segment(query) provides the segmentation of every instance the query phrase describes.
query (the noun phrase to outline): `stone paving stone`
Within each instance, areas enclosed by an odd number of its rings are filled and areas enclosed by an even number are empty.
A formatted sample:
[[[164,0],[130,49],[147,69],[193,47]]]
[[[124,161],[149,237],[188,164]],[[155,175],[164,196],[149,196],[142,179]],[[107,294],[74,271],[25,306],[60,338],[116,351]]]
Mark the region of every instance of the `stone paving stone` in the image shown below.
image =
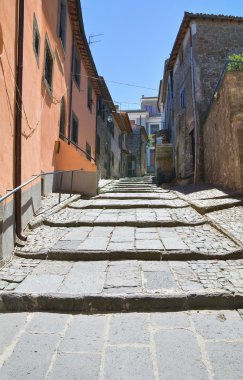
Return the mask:
[[[32,333],[38,334],[39,333],[45,333],[52,334],[61,333],[67,321],[69,320],[70,316],[67,314],[60,314],[48,313],[38,312],[33,314],[33,317],[28,324],[26,330],[27,332]]]
[[[194,322],[196,330],[204,339],[208,339],[233,340],[242,339],[242,346],[243,344],[243,321],[237,311],[219,310],[221,311],[215,311],[196,313],[192,313],[192,318]]]
[[[44,275],[47,273],[51,275],[65,275],[69,272],[72,267],[73,264],[71,262],[63,261],[56,261],[54,266],[52,261],[42,261],[32,272],[33,275]]]
[[[105,365],[104,378],[107,380],[114,380],[114,375],[116,379],[129,380],[144,380],[153,379],[153,370],[152,361],[149,348],[139,347],[108,347],[106,352]]]
[[[190,327],[189,317],[189,313],[179,312],[168,312],[164,313],[152,313],[151,316],[151,320],[152,326],[157,327],[164,328],[168,328],[172,329],[177,328],[185,328],[185,329]]]
[[[120,199],[95,199],[97,200],[92,200],[88,202],[84,200],[81,200],[70,203],[68,207],[71,208],[104,208],[108,209],[117,208],[125,208],[129,209],[130,208],[147,207],[151,208],[156,207],[160,208],[167,207],[175,208],[184,207],[188,207],[188,203],[182,200],[178,199],[173,200],[173,199],[164,200],[162,199],[149,199],[151,200],[143,199],[136,199],[128,200]]]
[[[230,235],[237,239],[242,245],[243,243],[243,206],[239,207],[233,207],[229,209],[222,210],[213,212],[207,214],[207,217],[212,221],[218,226],[224,230]]]
[[[167,262],[158,262],[157,265],[157,269],[150,270],[146,270],[146,266],[147,265],[143,266],[144,273],[143,271],[143,285],[145,289],[145,291],[150,292],[150,291],[155,292],[163,292],[169,290],[174,292],[178,291],[178,286],[172,273],[169,267]]]
[[[234,191],[216,188],[212,186],[208,185],[201,184],[199,185],[187,185],[183,186],[173,187],[173,191],[180,196],[186,197],[186,199],[190,199],[192,200],[197,199],[201,200],[202,199],[211,199],[224,198],[233,197],[231,196],[238,194]]]
[[[95,240],[93,237],[89,237],[83,242],[79,244],[77,250],[82,251],[91,251],[102,250],[106,250],[108,246],[109,242],[109,239],[105,237],[95,237]]]
[[[72,240],[77,241],[81,241],[85,240],[89,233],[91,232],[92,228],[93,227],[78,227],[76,228],[72,228],[71,231],[64,235],[60,240],[67,240],[71,241]]]
[[[129,344],[149,344],[150,339],[149,324],[149,320],[148,315],[144,314],[134,313],[129,314],[114,314],[112,317],[109,330],[109,337],[108,342],[110,345]]]
[[[160,330],[155,333],[154,337],[157,355],[157,359],[159,374],[159,378],[164,379],[175,379],[182,380],[189,379],[193,380],[198,379],[204,380],[208,378],[206,370],[203,364],[199,346],[195,337],[192,332],[184,329],[176,329],[172,330]]]
[[[113,242],[111,241],[108,246],[108,250],[111,251],[123,251],[134,250],[134,243],[133,241]]]
[[[7,361],[5,361],[0,371],[0,376],[1,380],[18,379],[24,379],[28,378],[33,379],[43,379],[50,363],[51,359],[56,347],[59,337],[57,334],[41,334],[29,333],[21,337],[14,349],[13,353]]]
[[[101,356],[98,354],[90,354],[68,353],[58,353],[51,372],[50,373],[47,378],[49,380],[68,380],[66,379],[75,380],[88,380],[94,379],[94,380],[99,378],[100,365],[101,361]]]
[[[212,377],[216,380],[243,380],[243,359],[242,361],[243,353],[243,342],[207,342],[206,345],[206,350],[207,350],[214,377]]]
[[[66,276],[59,289],[59,292],[63,293],[72,294],[98,294],[102,292],[104,285],[106,276],[106,272],[107,262],[102,261],[100,262],[80,262],[74,263],[72,268],[67,276]]]
[[[198,292],[202,292],[205,290],[203,285],[199,280],[196,274],[190,267],[187,262],[180,262],[176,261],[178,262],[169,262],[168,264],[172,271],[176,276],[182,290],[185,291],[191,292],[193,291]]]
[[[177,236],[178,237],[168,238],[162,238],[163,244],[166,250],[184,250],[188,249],[188,246]]]
[[[198,211],[203,214],[213,211],[230,207],[237,206],[242,204],[242,200],[240,200],[232,198],[226,198],[222,199],[210,199],[194,200],[190,202],[193,207]]]
[[[57,291],[61,284],[64,278],[63,276],[57,275],[48,274],[34,275],[31,274],[17,287],[17,291],[21,293],[42,293],[57,292]]]
[[[141,250],[163,250],[164,248],[164,247],[161,241],[157,240],[137,240],[136,243],[136,249]]]
[[[133,291],[133,289],[137,291],[141,292],[141,278],[140,269],[137,261],[124,261],[120,262],[110,262],[108,266],[106,279],[104,291],[107,293],[111,290],[113,292],[118,292],[122,290],[118,288],[127,288],[128,291]]]
[[[105,334],[106,316],[98,315],[78,315],[73,317],[73,319],[67,330],[65,335],[59,347],[59,352],[66,353],[101,353],[104,343],[105,338]]]
[[[11,344],[14,339],[20,332],[23,329],[27,322],[27,313],[13,313],[9,314],[0,314],[0,332],[1,330],[0,337],[0,356],[1,356],[4,350]],[[1,379],[1,374],[0,377]]]

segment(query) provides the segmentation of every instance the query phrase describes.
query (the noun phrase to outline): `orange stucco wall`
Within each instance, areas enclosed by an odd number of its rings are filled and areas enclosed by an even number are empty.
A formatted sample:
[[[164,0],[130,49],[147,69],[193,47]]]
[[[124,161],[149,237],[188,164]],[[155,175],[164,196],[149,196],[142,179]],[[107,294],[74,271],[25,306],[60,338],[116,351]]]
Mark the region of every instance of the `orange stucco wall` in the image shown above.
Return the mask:
[[[16,57],[15,34],[16,0],[12,0],[4,1],[0,1],[0,27],[2,30],[2,42],[0,39],[0,129],[1,133],[0,144],[0,193],[1,195],[5,194],[8,189],[12,189],[13,183],[13,145],[15,101],[14,102],[15,86],[14,84],[15,78]]]
[[[66,136],[68,129],[72,43],[72,31],[70,19],[68,14],[67,21],[66,48],[64,54],[57,32],[58,0],[29,0],[25,2],[24,27],[24,49],[23,84],[22,151],[22,183],[31,178],[32,175],[52,170],[84,168],[83,170],[96,171],[96,166],[85,158],[85,154],[80,154],[73,146],[61,141],[61,148],[59,154],[55,154],[54,145],[59,136],[60,103],[63,95],[65,99],[66,109]],[[14,107],[15,103],[14,96],[14,79],[11,70],[15,73],[16,67],[15,41],[16,9],[17,0],[0,0],[0,22],[3,32],[3,40],[6,46],[9,64],[4,50],[1,55],[1,61],[5,75],[4,79],[2,67],[0,65],[0,129],[1,133],[0,146],[0,194],[5,194],[7,190],[13,187],[13,157]],[[73,82],[72,108],[79,120],[79,133],[78,143],[82,149],[86,150],[86,141],[91,145],[91,155],[95,157],[96,111],[96,96],[93,91],[93,109],[91,113],[87,105],[87,72],[82,61],[81,63],[81,85],[79,90]],[[54,57],[53,86],[53,93],[51,98],[43,81],[45,36],[48,36]],[[40,35],[40,56],[38,65],[33,47],[33,23],[34,13],[36,18]]]

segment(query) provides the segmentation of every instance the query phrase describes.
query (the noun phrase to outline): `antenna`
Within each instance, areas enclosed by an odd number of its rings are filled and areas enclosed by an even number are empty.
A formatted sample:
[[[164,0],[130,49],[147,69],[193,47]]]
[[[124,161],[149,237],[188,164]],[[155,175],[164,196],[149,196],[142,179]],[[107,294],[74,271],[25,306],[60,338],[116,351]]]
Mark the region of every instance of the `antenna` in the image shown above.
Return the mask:
[[[96,43],[101,42],[101,40],[93,40],[94,38],[99,36],[103,36],[105,34],[95,34],[97,35],[92,34],[89,36],[88,43],[90,45]]]

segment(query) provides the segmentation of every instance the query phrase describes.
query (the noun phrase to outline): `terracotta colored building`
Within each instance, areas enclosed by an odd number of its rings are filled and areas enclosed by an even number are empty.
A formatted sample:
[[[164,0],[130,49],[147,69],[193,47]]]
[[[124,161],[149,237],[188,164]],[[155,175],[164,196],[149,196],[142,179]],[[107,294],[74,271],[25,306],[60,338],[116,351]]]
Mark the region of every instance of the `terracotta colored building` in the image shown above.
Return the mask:
[[[0,129],[1,133],[0,148],[0,198],[9,191],[31,179],[33,175],[61,170],[80,170],[74,173],[73,190],[82,191],[92,194],[96,191],[96,160],[95,156],[96,138],[96,116],[97,98],[100,94],[97,71],[85,36],[80,0],[27,0],[0,0],[0,7]],[[17,233],[21,239],[21,231],[39,206],[42,194],[48,193],[61,184],[57,175],[42,175],[22,189],[22,194],[13,195],[0,203],[0,259],[6,256],[12,249],[15,239],[14,223],[16,223]],[[65,173],[62,185],[64,190],[69,188],[71,173]]]

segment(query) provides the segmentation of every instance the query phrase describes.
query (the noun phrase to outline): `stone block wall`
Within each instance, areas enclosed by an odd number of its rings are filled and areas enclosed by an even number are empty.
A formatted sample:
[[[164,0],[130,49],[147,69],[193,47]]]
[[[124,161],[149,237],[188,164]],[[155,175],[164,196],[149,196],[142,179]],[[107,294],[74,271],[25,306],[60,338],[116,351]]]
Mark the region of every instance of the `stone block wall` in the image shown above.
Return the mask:
[[[145,174],[146,168],[146,143],[143,138],[141,128],[141,126],[133,125],[132,124],[133,133],[127,135],[126,140],[127,149],[131,152],[131,153],[128,158],[128,175],[131,176],[142,176]],[[129,166],[130,163],[130,168]]]
[[[97,150],[97,167],[98,179],[106,179],[110,178],[110,171],[111,149],[111,135],[109,129],[107,125],[107,121],[102,119],[101,115],[98,114],[97,119],[97,138],[98,138],[100,142],[99,147],[99,154]]]
[[[243,71],[236,71],[234,72],[227,72],[223,82],[203,128],[204,156],[204,170],[205,182],[215,185],[221,185],[239,191],[243,191]]]

